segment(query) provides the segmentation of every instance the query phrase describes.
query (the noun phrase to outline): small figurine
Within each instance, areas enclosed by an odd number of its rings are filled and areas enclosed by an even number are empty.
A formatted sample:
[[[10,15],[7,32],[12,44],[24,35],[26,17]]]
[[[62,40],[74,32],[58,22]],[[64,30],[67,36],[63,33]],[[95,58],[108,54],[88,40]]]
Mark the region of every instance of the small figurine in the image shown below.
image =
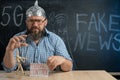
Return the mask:
[[[18,74],[18,71],[22,71],[23,74],[25,74],[25,73],[22,66],[21,62],[25,62],[25,60],[26,58],[19,56],[19,52],[17,50],[16,55],[16,61],[18,65],[18,67],[16,71],[17,71]]]

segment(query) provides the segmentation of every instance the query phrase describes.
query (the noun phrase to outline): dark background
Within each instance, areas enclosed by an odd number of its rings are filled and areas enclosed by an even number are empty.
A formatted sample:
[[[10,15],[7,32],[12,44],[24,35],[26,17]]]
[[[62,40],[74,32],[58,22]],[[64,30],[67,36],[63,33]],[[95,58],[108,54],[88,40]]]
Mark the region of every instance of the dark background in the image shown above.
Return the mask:
[[[74,69],[77,70],[105,70],[111,72],[119,72],[120,70],[120,0],[39,0],[39,6],[40,6],[45,9],[46,13],[47,13],[47,17],[49,21],[47,28],[49,30],[54,32],[60,36],[64,41],[66,45],[70,55],[72,58],[74,62]],[[0,63],[2,62],[6,47],[10,38],[15,34],[26,29],[25,23],[25,13],[28,8],[34,5],[35,0],[0,0]],[[2,69],[2,66],[0,66],[0,69]]]

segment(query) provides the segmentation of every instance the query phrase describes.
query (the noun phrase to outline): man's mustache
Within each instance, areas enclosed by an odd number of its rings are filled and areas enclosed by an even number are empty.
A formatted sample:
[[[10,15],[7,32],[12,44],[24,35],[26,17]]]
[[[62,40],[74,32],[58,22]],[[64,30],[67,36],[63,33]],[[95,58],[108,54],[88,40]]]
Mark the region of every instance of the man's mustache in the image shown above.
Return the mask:
[[[32,29],[30,30],[35,29],[40,29],[38,27],[34,26],[30,28]]]
[[[27,32],[24,34],[29,35],[26,37],[32,38],[30,39],[36,40],[45,35],[45,27],[41,32],[40,30],[38,34],[36,34],[33,32],[32,31],[32,30],[27,29]],[[33,28],[36,29],[36,27]]]

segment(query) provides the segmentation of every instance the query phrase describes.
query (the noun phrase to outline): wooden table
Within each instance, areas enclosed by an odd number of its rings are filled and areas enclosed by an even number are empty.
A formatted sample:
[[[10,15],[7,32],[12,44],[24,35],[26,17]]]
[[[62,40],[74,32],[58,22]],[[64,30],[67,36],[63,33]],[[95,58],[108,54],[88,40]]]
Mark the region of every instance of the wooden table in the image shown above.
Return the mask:
[[[76,70],[78,71],[63,72],[51,72],[48,77],[30,77],[29,74],[29,70],[28,72],[27,70],[25,75],[16,74],[15,72],[7,73],[3,71],[0,71],[0,80],[118,80],[116,79],[108,73],[106,71],[102,70]]]

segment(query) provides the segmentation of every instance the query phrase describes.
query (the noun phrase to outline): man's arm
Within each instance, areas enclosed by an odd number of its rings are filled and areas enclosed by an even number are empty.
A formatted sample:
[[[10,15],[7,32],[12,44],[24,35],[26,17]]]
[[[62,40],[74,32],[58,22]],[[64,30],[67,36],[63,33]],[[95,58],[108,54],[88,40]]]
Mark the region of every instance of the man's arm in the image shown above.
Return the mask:
[[[16,62],[16,59],[14,57],[14,51],[15,49],[20,47],[23,46],[27,46],[27,44],[25,43],[20,42],[20,41],[24,41],[27,36],[28,35],[22,35],[20,36],[15,36],[11,38],[6,48],[6,50],[5,55],[3,59],[3,63],[6,68],[13,68],[11,67],[15,66]]]
[[[72,62],[73,61],[68,60],[61,56],[50,56],[48,59],[47,64],[50,70],[54,70],[57,66],[60,66],[61,70],[64,71],[68,71],[72,70],[72,65],[73,67]]]
[[[61,64],[61,67],[62,71],[68,71],[72,70],[73,64],[71,63],[73,62],[69,60],[65,60],[65,62]]]
[[[3,59],[4,66],[8,68],[11,68],[15,65],[16,61],[14,58],[14,56],[13,51],[9,50],[8,46],[6,49],[5,55]]]

